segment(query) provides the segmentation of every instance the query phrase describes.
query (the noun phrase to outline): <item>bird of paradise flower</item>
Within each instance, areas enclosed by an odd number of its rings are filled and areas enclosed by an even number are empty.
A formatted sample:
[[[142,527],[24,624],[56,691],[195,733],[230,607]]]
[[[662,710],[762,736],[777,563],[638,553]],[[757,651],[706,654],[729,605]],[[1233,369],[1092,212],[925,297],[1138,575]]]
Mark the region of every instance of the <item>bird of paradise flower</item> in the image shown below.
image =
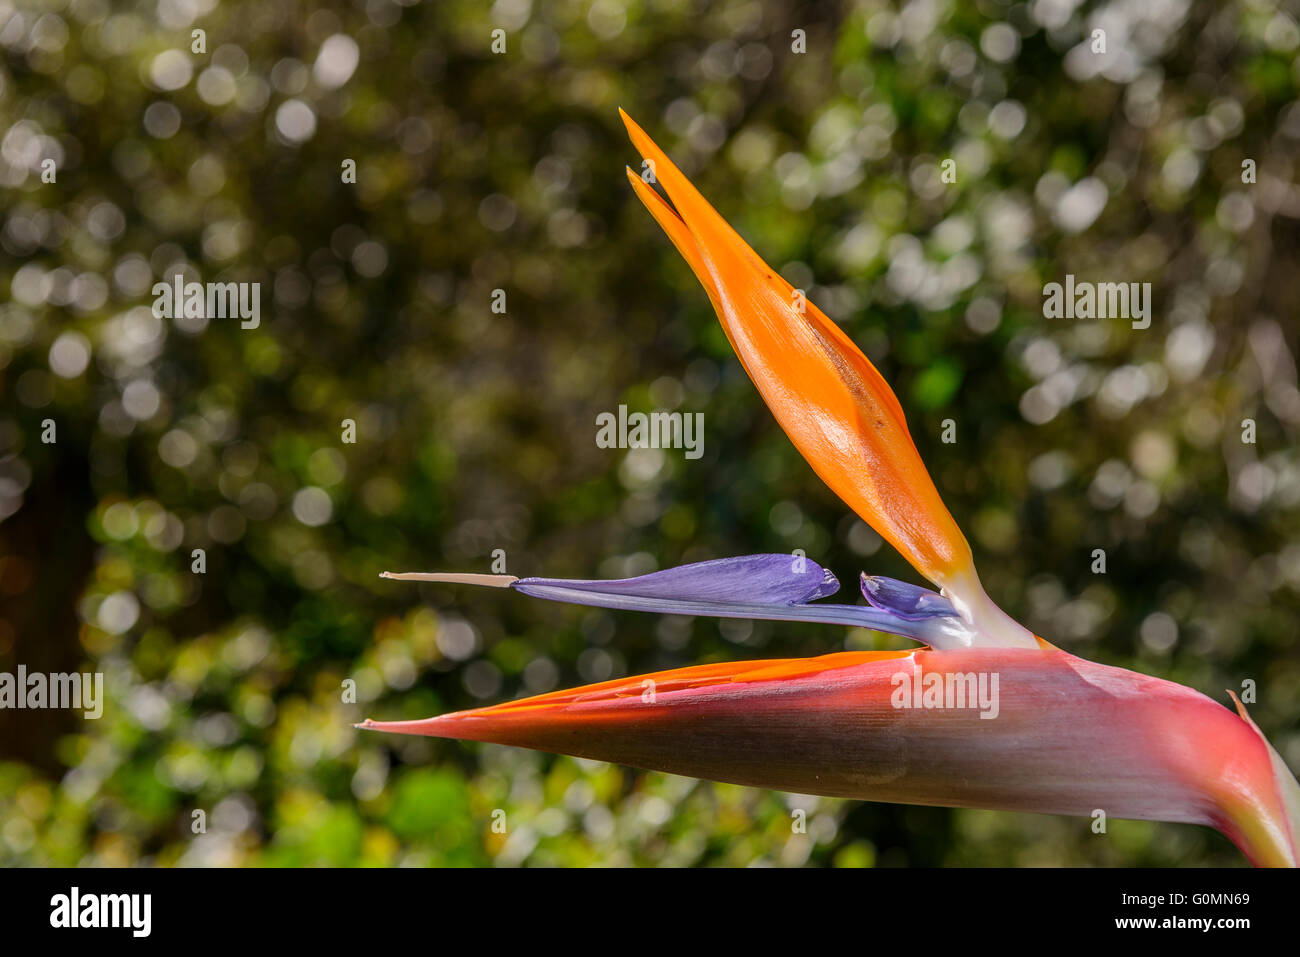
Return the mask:
[[[818,602],[839,590],[835,577],[811,560],[787,555],[756,555],[702,562],[624,580],[590,581],[466,574],[384,573],[389,578],[509,587],[532,596],[600,607],[705,616],[833,623],[870,628],[914,639],[924,646],[913,650],[848,652],[809,658],[701,665],[605,682],[423,720],[361,723],[365,729],[513,745],[713,780],[800,793],[889,802],[1085,815],[1100,809],[1113,817],[1210,825],[1224,832],[1255,865],[1296,866],[1300,855],[1300,785],[1233,695],[1237,713],[1182,685],[1077,658],[1029,632],[990,600],[979,580],[969,545],[946,508],[913,445],[901,406],[887,383],[848,337],[756,255],[632,119],[620,111],[634,145],[649,163],[668,200],[628,168],[632,188],[699,278],[737,355],[780,425],[820,478],[939,590],[863,574],[864,605]]]

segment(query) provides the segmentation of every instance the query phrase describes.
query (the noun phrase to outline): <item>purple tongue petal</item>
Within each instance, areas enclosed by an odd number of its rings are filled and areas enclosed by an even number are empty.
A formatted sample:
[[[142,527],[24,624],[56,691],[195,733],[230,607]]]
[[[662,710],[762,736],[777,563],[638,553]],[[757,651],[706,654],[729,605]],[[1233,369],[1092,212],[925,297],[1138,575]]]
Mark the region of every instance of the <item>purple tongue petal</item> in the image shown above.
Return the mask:
[[[517,579],[504,575],[421,573],[384,573],[384,577],[405,580],[487,585],[512,588],[534,597],[597,607],[681,615],[824,623],[866,628],[902,635],[941,649],[970,648],[977,636],[941,595],[896,580],[862,575],[862,588],[870,606],[811,602],[835,593],[840,585],[832,574],[805,557],[780,553],[720,559],[667,569],[634,578],[618,580]]]
[[[540,593],[543,589],[556,588],[599,595],[616,595],[640,598],[688,601],[791,605],[804,603],[833,594],[840,588],[835,576],[810,559],[786,554],[761,554],[720,559],[680,566],[629,579],[600,581],[524,578],[512,586],[527,594]]]
[[[887,577],[861,574],[861,589],[864,596],[872,606],[909,621],[917,621],[937,617],[960,617],[949,600],[937,593],[927,589]]]

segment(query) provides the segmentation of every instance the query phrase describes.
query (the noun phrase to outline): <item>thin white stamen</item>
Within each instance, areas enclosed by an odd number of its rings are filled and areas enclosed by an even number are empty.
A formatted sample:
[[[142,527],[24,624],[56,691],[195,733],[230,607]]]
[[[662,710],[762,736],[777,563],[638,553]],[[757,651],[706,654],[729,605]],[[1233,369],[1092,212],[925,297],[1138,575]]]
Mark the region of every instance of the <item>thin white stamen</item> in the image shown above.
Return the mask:
[[[475,585],[505,588],[519,580],[516,576],[506,575],[463,573],[423,573],[417,572],[395,573],[384,571],[379,577],[393,580]]]

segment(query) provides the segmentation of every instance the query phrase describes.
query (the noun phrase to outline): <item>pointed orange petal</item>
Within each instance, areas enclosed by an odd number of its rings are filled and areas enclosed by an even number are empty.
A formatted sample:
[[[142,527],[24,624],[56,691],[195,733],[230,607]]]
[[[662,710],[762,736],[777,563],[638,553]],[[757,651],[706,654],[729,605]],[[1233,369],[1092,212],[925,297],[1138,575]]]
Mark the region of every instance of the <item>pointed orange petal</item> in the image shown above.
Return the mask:
[[[653,165],[655,176],[676,208],[676,216],[651,188],[632,175],[635,192],[663,227],[701,281],[740,360],[784,431],[824,482],[952,600],[992,644],[1035,647],[1033,636],[994,606],[979,583],[969,545],[943,503],[917,451],[896,396],[881,375],[843,331],[810,302],[796,297],[793,288],[762,260],[719,215],[672,162],[626,114],[620,111],[635,146]]]

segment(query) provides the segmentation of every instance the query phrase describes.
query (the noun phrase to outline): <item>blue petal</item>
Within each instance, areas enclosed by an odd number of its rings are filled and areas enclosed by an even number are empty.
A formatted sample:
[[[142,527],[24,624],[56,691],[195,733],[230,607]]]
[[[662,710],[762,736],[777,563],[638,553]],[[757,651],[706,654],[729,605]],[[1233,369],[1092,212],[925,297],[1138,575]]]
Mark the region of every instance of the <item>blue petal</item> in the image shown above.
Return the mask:
[[[935,593],[886,578],[874,580],[893,585],[868,588],[864,577],[864,591],[875,606],[808,603],[836,592],[839,585],[833,574],[807,558],[779,553],[714,560],[673,568],[630,579],[604,581],[527,578],[513,582],[510,587],[532,596],[592,606],[695,616],[815,622],[866,628],[896,634],[940,648],[969,646],[973,634],[948,601]]]
[[[863,595],[872,606],[907,620],[918,621],[940,616],[961,617],[948,599],[931,590],[887,577],[862,574],[860,582]]]
[[[866,628],[894,634],[946,649],[972,646],[976,635],[949,602],[938,594],[888,578],[862,576],[862,589],[871,605],[817,604],[809,603],[835,593],[840,586],[834,575],[806,557],[783,554],[763,554],[700,562],[623,580],[515,579],[509,576],[426,573],[384,573],[386,578],[510,587],[530,596],[597,607],[707,617],[816,622]]]
[[[839,590],[839,583],[833,574],[805,557],[786,554],[759,554],[706,561],[672,568],[622,580],[567,580],[540,578],[522,578],[512,586],[527,594],[539,594],[545,589],[557,587],[603,595],[688,601],[777,604],[799,604],[831,595]]]

